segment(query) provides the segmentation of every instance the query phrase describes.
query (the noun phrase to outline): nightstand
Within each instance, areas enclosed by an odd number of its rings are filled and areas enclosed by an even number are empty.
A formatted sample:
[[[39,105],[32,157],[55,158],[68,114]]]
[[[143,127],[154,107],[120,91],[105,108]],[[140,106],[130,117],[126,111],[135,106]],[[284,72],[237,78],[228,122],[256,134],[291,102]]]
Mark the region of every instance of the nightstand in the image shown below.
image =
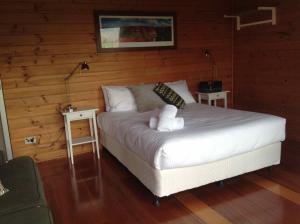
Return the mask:
[[[79,110],[71,112],[62,112],[63,117],[64,115],[65,135],[66,133],[67,148],[68,158],[71,159],[72,166],[74,164],[73,151],[73,146],[75,146],[83,144],[92,144],[93,152],[93,153],[97,152],[97,158],[100,159],[98,138],[96,120],[96,111],[98,111],[98,109],[86,109],[84,110]],[[77,138],[72,138],[71,126],[71,122],[74,121],[85,120],[83,119],[88,119],[89,121],[90,132],[90,136],[83,137]]]
[[[208,105],[212,106],[212,101],[214,101],[214,106],[217,106],[217,100],[222,99],[224,100],[224,108],[227,108],[227,94],[231,91],[220,91],[222,92],[205,93],[201,92],[197,92],[198,96],[198,103],[201,103],[202,100],[206,100],[208,101]]]

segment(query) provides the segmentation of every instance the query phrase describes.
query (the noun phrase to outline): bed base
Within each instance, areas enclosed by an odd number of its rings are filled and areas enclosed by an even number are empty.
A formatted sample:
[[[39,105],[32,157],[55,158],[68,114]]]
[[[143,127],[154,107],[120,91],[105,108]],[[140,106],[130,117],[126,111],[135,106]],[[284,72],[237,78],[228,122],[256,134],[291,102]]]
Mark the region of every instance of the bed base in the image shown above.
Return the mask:
[[[223,188],[225,184],[225,181],[223,180],[219,181],[218,180],[217,185],[218,187]]]
[[[160,207],[160,197],[159,197],[155,195],[154,196],[154,203],[155,207]]]
[[[277,142],[255,150],[225,159],[209,163],[196,166],[161,170],[155,169],[142,159],[123,145],[122,145],[114,138],[100,130],[100,136],[101,144],[124,165],[127,167],[130,172],[134,175],[156,196],[154,201],[155,205],[159,205],[159,198],[173,194],[182,191],[202,186],[211,183],[223,180],[249,172],[279,164],[281,156],[281,142]]]
[[[273,166],[271,166],[267,168],[268,172],[268,175],[271,175],[273,170]]]

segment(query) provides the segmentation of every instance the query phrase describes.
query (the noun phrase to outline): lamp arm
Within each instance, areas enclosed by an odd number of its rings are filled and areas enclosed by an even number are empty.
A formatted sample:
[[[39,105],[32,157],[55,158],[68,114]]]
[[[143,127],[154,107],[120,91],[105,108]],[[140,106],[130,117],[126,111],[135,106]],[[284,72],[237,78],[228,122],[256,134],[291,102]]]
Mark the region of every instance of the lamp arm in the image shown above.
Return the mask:
[[[69,75],[64,78],[65,82],[66,81],[72,77],[75,73],[76,71],[82,63],[78,63],[76,67],[71,71]]]
[[[211,54],[209,58],[209,59],[211,63],[212,71],[212,80],[215,80],[217,77],[218,73],[217,69],[218,71],[217,65],[213,56]]]
[[[218,75],[218,69],[215,59],[212,54],[209,50],[210,49],[203,49],[203,50],[205,57],[207,57],[211,64],[212,72],[212,81],[216,79]]]

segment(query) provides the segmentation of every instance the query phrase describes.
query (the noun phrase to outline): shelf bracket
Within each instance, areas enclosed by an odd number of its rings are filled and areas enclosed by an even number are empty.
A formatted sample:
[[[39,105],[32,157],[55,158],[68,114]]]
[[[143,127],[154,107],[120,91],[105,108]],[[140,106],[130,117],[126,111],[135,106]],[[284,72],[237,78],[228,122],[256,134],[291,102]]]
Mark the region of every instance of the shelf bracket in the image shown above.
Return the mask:
[[[241,16],[233,15],[224,15],[224,18],[235,18],[236,20],[237,30],[239,30],[243,27],[256,26],[254,25],[266,24],[271,23],[272,25],[276,25],[277,21],[276,20],[276,7],[268,7],[261,6],[257,7],[257,10],[262,11],[271,11],[272,13],[272,18],[268,20],[264,20],[253,22],[241,24]]]

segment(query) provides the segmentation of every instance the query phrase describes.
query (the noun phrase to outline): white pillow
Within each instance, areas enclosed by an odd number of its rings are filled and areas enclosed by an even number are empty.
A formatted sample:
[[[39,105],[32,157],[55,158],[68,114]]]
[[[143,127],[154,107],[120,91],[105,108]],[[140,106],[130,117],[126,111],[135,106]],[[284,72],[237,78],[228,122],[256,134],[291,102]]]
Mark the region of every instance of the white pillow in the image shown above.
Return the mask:
[[[123,86],[102,86],[103,93],[106,107],[106,111],[110,112],[125,111],[134,111],[137,109],[136,106],[134,97],[131,92],[127,87]]]
[[[166,85],[172,89],[179,95],[184,99],[185,103],[189,104],[190,103],[196,103],[196,102],[189,90],[187,85],[186,80],[178,80],[180,81],[170,82],[165,83]]]
[[[110,110],[110,108],[107,94],[106,90],[107,89],[105,88],[109,86],[102,86],[101,87],[103,93],[105,104],[105,111],[109,112]]]

